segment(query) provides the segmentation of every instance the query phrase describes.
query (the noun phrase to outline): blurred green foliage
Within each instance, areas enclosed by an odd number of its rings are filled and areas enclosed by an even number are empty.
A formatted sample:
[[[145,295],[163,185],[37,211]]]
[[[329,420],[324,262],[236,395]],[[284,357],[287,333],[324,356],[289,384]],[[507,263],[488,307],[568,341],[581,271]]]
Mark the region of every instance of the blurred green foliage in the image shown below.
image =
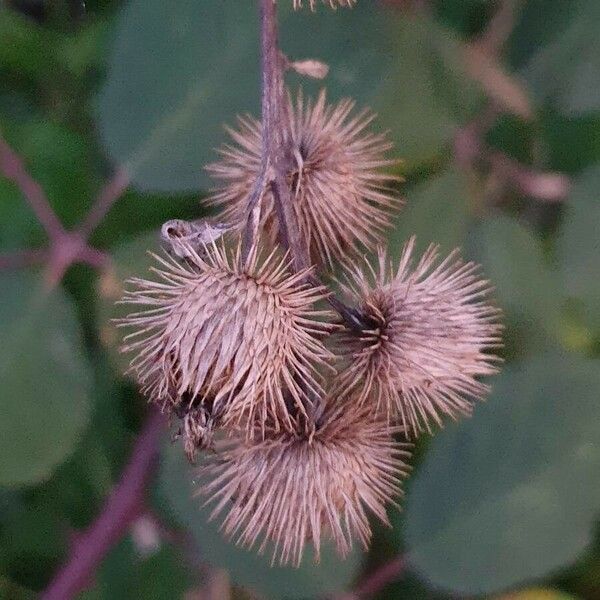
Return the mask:
[[[469,162],[454,153],[453,137],[489,109],[490,83],[470,71],[464,48],[485,34],[502,2],[475,0],[377,3],[361,0],[353,11],[291,13],[288,0],[282,0],[282,48],[295,58],[319,58],[332,67],[325,84],[332,101],[348,95],[378,111],[377,126],[390,131],[406,182],[400,187],[407,201],[389,238],[393,258],[410,235],[417,234],[420,247],[436,241],[445,253],[459,245],[467,257],[479,262],[494,285],[506,324],[503,373],[493,380],[492,397],[469,419],[419,443],[403,513],[392,512],[393,530],[377,532],[369,555],[354,554],[345,564],[327,555],[319,568],[306,561],[298,572],[268,568],[266,560],[230,547],[206,521],[180,450],[165,443],[159,473],[149,489],[149,509],[156,519],[144,527],[159,541],[148,547],[132,534],[111,551],[82,599],[183,598],[185,593],[205,585],[215,568],[228,570],[234,598],[315,598],[346,588],[398,553],[407,552],[409,570],[379,593],[378,598],[431,599],[506,593],[505,599],[600,598],[600,540],[594,526],[600,512],[600,199],[600,11],[596,0],[521,0],[515,4],[505,47],[493,67],[526,93],[530,114],[500,114],[483,135],[485,144]],[[100,273],[85,266],[72,267],[57,290],[46,292],[36,271],[0,272],[0,598],[33,599],[66,559],[74,534],[92,523],[122,469],[145,412],[145,402],[123,374],[124,362],[116,352],[119,334],[111,323],[123,276],[147,269],[147,248],[156,247],[156,229],[165,219],[203,216],[202,196],[210,183],[201,166],[215,158],[214,147],[224,140],[222,125],[258,108],[258,37],[254,3],[237,0],[86,0],[7,0],[0,5],[0,131],[45,190],[60,220],[70,228],[84,216],[99,189],[116,167],[129,167],[134,182],[93,235],[93,243],[112,252],[112,264]],[[9,251],[43,245],[45,234],[14,185],[0,177],[0,250]],[[485,152],[499,153],[533,172],[560,171],[570,176],[571,192],[560,202],[545,202],[524,194],[507,173],[485,159]],[[290,83],[312,94],[322,85],[290,78]],[[516,591],[540,581],[540,590]]]

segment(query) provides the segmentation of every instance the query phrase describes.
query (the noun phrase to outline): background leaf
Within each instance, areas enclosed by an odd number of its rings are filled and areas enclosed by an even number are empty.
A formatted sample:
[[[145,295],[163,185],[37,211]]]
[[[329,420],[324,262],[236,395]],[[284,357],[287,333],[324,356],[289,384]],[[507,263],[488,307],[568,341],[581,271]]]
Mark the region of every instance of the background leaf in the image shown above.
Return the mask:
[[[131,356],[122,354],[119,349],[126,332],[115,324],[114,319],[123,318],[132,311],[132,306],[117,304],[123,295],[126,280],[131,277],[136,276],[144,278],[153,277],[148,268],[155,263],[149,252],[160,253],[159,236],[157,232],[149,232],[135,237],[114,247],[110,264],[104,269],[96,283],[97,287],[98,309],[97,320],[101,342],[108,352],[110,360],[119,375],[123,375],[128,370]]]
[[[563,355],[538,357],[506,370],[494,383],[494,392],[486,404],[478,407],[473,418],[449,429],[434,439],[424,463],[414,479],[407,502],[405,534],[411,564],[433,586],[468,595],[496,592],[546,575],[553,570],[573,561],[590,542],[591,526],[597,516],[600,499],[600,404],[597,399],[600,386],[600,363]]]
[[[482,265],[484,275],[494,284],[494,295],[498,304],[523,330],[520,340],[521,349],[544,346],[558,335],[561,304],[563,300],[563,295],[558,274],[548,264],[542,252],[541,240],[535,238],[535,234],[513,218],[500,215],[484,219],[475,226],[470,239],[471,257]]]
[[[597,35],[597,28],[600,21],[600,4],[594,0],[576,0],[570,4],[575,5],[576,12],[563,31],[551,42],[537,51],[532,57],[523,73],[531,88],[540,100],[549,99],[566,114],[579,115],[600,109],[600,41]]]
[[[71,303],[59,287],[49,294],[45,292],[39,279],[31,274],[23,273],[1,273],[0,284],[3,299],[0,305],[0,327],[3,333],[3,342],[0,348],[0,400],[2,417],[0,424],[0,484],[13,486],[27,484],[47,478],[55,467],[73,452],[88,421],[90,411],[89,388],[91,383],[89,366],[85,357],[78,325]]]
[[[211,185],[202,167],[216,158],[214,149],[224,141],[223,123],[233,123],[237,113],[257,113],[259,96],[257,15],[253,4],[234,0],[180,0],[176,11],[160,0],[132,0],[120,15],[108,76],[99,101],[99,122],[101,133],[111,158],[128,170],[139,189],[174,192],[190,191]],[[361,105],[371,105],[379,114],[378,127],[390,129],[399,154],[412,162],[430,158],[449,140],[458,121],[453,111],[458,107],[463,115],[477,104],[479,97],[465,79],[461,71],[457,43],[447,31],[425,19],[401,19],[395,11],[375,10],[366,2],[349,11],[321,11],[318,19],[308,11],[295,13],[283,4],[281,43],[291,57],[304,58],[309,52],[332,67],[327,82],[330,101],[351,95]],[[449,86],[446,99],[435,94],[434,77],[460,83],[460,103]],[[307,88],[314,90],[321,86],[303,82]]]
[[[467,176],[453,168],[449,168],[439,174],[415,186],[406,196],[406,204],[399,213],[389,238],[390,253],[397,258],[404,243],[413,235],[417,235],[417,246],[420,252],[424,251],[430,243],[439,244],[443,255],[464,244],[471,220],[470,211],[470,193]]]
[[[585,323],[596,332],[600,332],[600,279],[598,272],[600,261],[600,164],[583,173],[577,180],[569,202],[565,209],[565,215],[558,240],[558,253],[563,281],[568,294],[582,301]]]

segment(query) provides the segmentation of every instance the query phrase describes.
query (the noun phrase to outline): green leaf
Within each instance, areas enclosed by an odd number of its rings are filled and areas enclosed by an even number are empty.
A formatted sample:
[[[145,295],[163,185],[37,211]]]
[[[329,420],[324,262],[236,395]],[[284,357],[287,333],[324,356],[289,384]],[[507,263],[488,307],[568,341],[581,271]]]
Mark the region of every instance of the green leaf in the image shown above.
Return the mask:
[[[569,201],[565,207],[565,216],[557,244],[562,276],[568,294],[582,301],[585,323],[596,332],[600,332],[600,278],[598,274],[600,259],[600,164],[583,173],[577,180]]]
[[[166,445],[163,451],[159,477],[159,494],[179,523],[188,530],[196,541],[203,556],[214,566],[227,569],[234,583],[256,591],[267,598],[286,600],[327,596],[340,591],[349,586],[357,573],[361,560],[361,552],[355,551],[344,561],[338,558],[332,548],[327,545],[322,549],[321,562],[316,566],[312,560],[312,553],[308,551],[299,569],[270,566],[270,557],[258,555],[254,552],[242,550],[224,540],[216,522],[208,522],[210,510],[202,507],[202,499],[195,497],[194,472],[188,463],[179,445]]]
[[[29,242],[41,243],[43,239],[40,225],[32,216],[31,210],[14,184],[5,179],[0,179],[0,243],[3,249],[16,250],[27,246]]]
[[[193,194],[182,196],[174,196],[148,195],[129,188],[117,202],[92,236],[92,240],[95,245],[106,247],[121,243],[125,240],[153,229],[158,232],[165,221],[175,218],[191,220],[205,216],[205,212],[197,194]]]
[[[63,559],[67,549],[67,538],[64,523],[59,515],[43,504],[27,503],[23,502],[18,512],[13,512],[7,516],[3,516],[0,543],[5,554],[5,569],[10,578],[22,585],[38,590],[44,587],[53,573],[59,566]]]
[[[231,0],[180,0],[176,10],[160,0],[131,0],[120,14],[107,79],[99,100],[99,128],[110,156],[130,173],[135,184],[141,189],[173,192],[190,191],[211,185],[202,167],[216,158],[214,149],[224,141],[223,123],[233,123],[236,113],[257,113],[259,94],[258,16],[254,3]],[[320,11],[318,18],[309,11],[294,13],[289,2],[281,5],[281,37],[283,50],[292,58],[316,57],[331,66],[327,84],[331,101],[350,95],[361,105],[370,105],[379,113],[378,128],[390,128],[398,153],[413,162],[432,157],[451,138],[457,122],[454,112],[457,106],[463,116],[474,103],[472,89],[466,82],[460,66],[458,44],[446,31],[424,19],[403,20],[397,12],[361,3],[351,11]],[[456,84],[447,98],[439,98],[434,89],[435,79],[440,76]],[[312,91],[321,85],[306,81],[302,84]]]
[[[30,174],[41,186],[51,205],[65,226],[73,226],[80,220],[91,203],[92,193],[96,186],[93,169],[91,167],[91,144],[85,137],[62,124],[36,114],[20,122],[10,121],[2,124],[2,132],[8,142],[24,160],[25,166]],[[29,213],[31,221],[37,226],[29,208],[25,206]],[[20,201],[24,205],[25,201],[19,192]]]
[[[54,472],[51,479],[31,491],[29,497],[37,500],[38,504],[61,515],[75,529],[82,529],[88,526],[97,515],[107,495],[110,491],[112,482],[109,463],[105,452],[98,441],[96,432],[90,426],[86,436],[73,455]]]
[[[578,0],[572,3],[577,6],[577,12],[563,32],[533,55],[522,74],[539,100],[549,99],[566,114],[579,115],[600,109],[600,40],[597,34],[598,23],[600,22],[600,4],[595,0]]]
[[[10,580],[0,576],[0,598],[6,598],[12,600],[35,600],[38,595],[33,591],[19,585]]]
[[[115,598],[122,600],[135,600],[142,599],[165,600],[184,599],[186,590],[192,587],[191,578],[185,568],[184,560],[173,547],[162,546],[157,553],[146,556],[140,555],[136,550],[131,540],[127,538],[110,552],[100,568],[96,587],[83,598],[92,598],[97,597],[102,599]]]
[[[482,265],[484,274],[492,283],[495,289],[494,294],[500,307],[511,316],[515,317],[518,322],[525,330],[527,339],[523,339],[523,344],[532,346],[539,342],[543,344],[550,338],[556,338],[560,323],[560,312],[563,298],[558,274],[548,266],[542,252],[541,241],[535,238],[534,234],[514,219],[502,215],[485,219],[473,230],[471,240],[473,258]]]
[[[34,77],[45,77],[50,72],[56,69],[56,62],[53,57],[54,37],[30,20],[16,12],[7,8],[0,8],[0,39],[4,40],[0,47],[0,67],[7,70],[11,70],[21,75],[25,74]]]
[[[564,115],[555,110],[549,109],[537,114],[539,119],[537,126],[542,137],[537,143],[546,146],[548,152],[546,168],[571,174],[577,174],[584,169],[600,161],[600,136],[596,134],[600,129],[600,113],[596,112],[579,118],[571,118]]]
[[[60,219],[67,227],[77,223],[91,203],[91,195],[94,188],[93,171],[90,167],[90,149],[87,140],[81,135],[55,122],[45,119],[32,119],[15,131],[16,149],[26,159],[27,167],[34,179],[39,182]]]
[[[422,251],[431,243],[440,244],[442,254],[446,254],[454,249],[463,245],[471,219],[470,214],[468,182],[465,175],[454,168],[450,168],[442,173],[415,186],[406,196],[406,205],[401,209],[389,238],[389,248],[393,256],[398,257],[403,244],[413,235],[417,236],[418,248]]]
[[[518,6],[517,21],[510,37],[508,51],[510,62],[515,69],[524,66],[536,52],[556,39],[566,30],[573,19],[581,9],[582,4],[588,0],[572,0],[568,2],[561,0],[528,0]]]
[[[463,595],[497,592],[543,576],[574,561],[590,542],[592,526],[600,508],[600,364],[568,355],[542,355],[506,371],[494,383],[494,392],[486,404],[478,407],[473,418],[449,429],[434,439],[424,463],[413,480],[407,502],[405,534],[410,563],[432,585]]]
[[[1,274],[2,302],[0,306],[0,328],[2,332],[2,343],[0,347],[0,415],[0,457],[0,484],[11,486],[33,483],[47,478],[53,470],[73,452],[88,422],[90,411],[89,391],[91,382],[90,367],[83,352],[81,336],[71,303],[60,287],[48,293],[39,279],[28,272]]]
[[[98,67],[102,66],[103,53],[104,49],[107,30],[107,22],[103,20],[99,20],[91,23],[87,26],[77,31],[72,35],[63,39],[57,49],[57,58],[65,67],[69,72],[76,76],[80,77],[88,70],[93,67]]]
[[[142,189],[165,191],[189,191],[199,189],[207,181],[202,169],[204,164],[215,158],[212,150],[222,139],[222,124],[231,120],[238,111],[256,111],[258,104],[258,40],[256,35],[254,6],[250,3],[209,0],[202,2],[182,0],[175,10],[160,0],[134,0],[125,6],[118,21],[115,42],[109,66],[109,74],[99,101],[99,124],[101,133],[113,159],[129,171],[135,183]]]

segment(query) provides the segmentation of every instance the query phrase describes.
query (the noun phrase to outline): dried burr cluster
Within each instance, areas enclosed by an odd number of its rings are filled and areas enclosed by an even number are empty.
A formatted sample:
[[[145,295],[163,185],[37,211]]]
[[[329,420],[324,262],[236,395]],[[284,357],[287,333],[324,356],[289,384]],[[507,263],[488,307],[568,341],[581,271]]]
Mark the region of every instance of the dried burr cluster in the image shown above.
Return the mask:
[[[313,101],[285,89],[282,76],[291,63],[278,50],[274,0],[260,0],[263,90],[262,121],[243,116],[229,133],[231,141],[220,150],[220,161],[206,167],[216,182],[208,203],[221,210],[216,218],[197,222],[169,221],[162,230],[168,253],[156,258],[155,279],[132,279],[122,302],[138,307],[120,324],[133,330],[125,337],[124,350],[133,353],[131,368],[151,401],[178,420],[186,454],[194,462],[200,449],[212,449],[201,458],[199,491],[213,507],[213,517],[222,516],[224,533],[241,545],[270,551],[274,562],[300,564],[306,543],[312,543],[317,561],[322,538],[331,539],[342,556],[348,554],[355,538],[366,546],[370,538],[369,513],[387,523],[386,506],[400,496],[399,481],[407,474],[408,442],[443,422],[471,412],[475,400],[484,397],[488,388],[478,378],[495,372],[493,349],[499,344],[498,311],[488,301],[489,284],[480,278],[476,264],[462,262],[455,252],[441,259],[434,245],[418,258],[411,238],[395,261],[381,248],[392,217],[401,205],[395,192],[394,162],[386,156],[391,146],[384,134],[369,132],[373,116],[369,111],[356,111],[351,100],[328,106],[324,91]],[[331,280],[333,268],[343,269],[340,299],[322,281]],[[351,6],[354,1],[329,1],[330,6]],[[373,267],[364,256],[379,251]]]

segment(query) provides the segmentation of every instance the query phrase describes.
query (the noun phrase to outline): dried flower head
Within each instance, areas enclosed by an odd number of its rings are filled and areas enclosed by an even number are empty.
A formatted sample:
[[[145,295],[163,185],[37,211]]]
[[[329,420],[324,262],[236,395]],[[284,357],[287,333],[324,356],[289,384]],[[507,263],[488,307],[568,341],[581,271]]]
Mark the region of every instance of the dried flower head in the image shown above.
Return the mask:
[[[404,247],[398,268],[394,274],[384,252],[380,250],[378,272],[370,271],[374,282],[357,267],[350,276],[346,290],[354,299],[369,327],[361,332],[345,332],[340,349],[346,354],[347,364],[340,374],[337,387],[340,391],[349,390],[357,395],[357,401],[387,412],[388,417],[398,418],[406,430],[416,435],[424,429],[430,430],[431,420],[441,426],[443,414],[452,418],[471,412],[473,400],[484,397],[489,388],[476,377],[495,373],[497,358],[488,351],[500,344],[499,311],[486,301],[489,290],[489,283],[480,279],[477,264],[461,262],[455,251],[442,261],[438,261],[438,247],[431,245],[413,269],[412,262],[415,241],[413,237]]]
[[[327,104],[324,90],[315,102],[304,100],[301,92],[294,103],[289,95],[281,150],[289,164],[288,179],[292,195],[292,204],[302,237],[310,241],[312,262],[333,264],[334,260],[348,260],[348,256],[373,247],[382,240],[382,232],[389,224],[391,211],[400,205],[389,186],[399,178],[381,171],[395,163],[383,156],[391,146],[385,136],[368,133],[366,129],[374,117],[367,109],[351,116],[355,102],[346,99],[333,106]],[[220,151],[222,159],[206,168],[220,184],[207,201],[223,209],[224,220],[243,228],[249,190],[260,174],[262,145],[260,122],[250,117],[238,118],[239,130],[228,130],[234,144],[224,146]],[[268,189],[263,196],[263,224],[273,242],[277,238],[278,228],[272,193]]]
[[[334,11],[338,7],[343,7],[352,8],[356,4],[357,0],[322,0],[323,4],[328,4]],[[303,0],[293,0],[294,11],[303,8]],[[317,0],[307,0],[312,12],[316,9]]]
[[[287,258],[278,258],[275,252],[263,260],[255,256],[241,267],[240,251],[229,255],[223,247],[213,244],[201,255],[188,246],[186,261],[181,263],[171,257],[156,257],[162,269],[154,269],[161,281],[131,279],[135,289],[126,293],[123,302],[138,305],[141,309],[122,320],[121,325],[133,327],[135,331],[127,336],[123,350],[136,353],[130,365],[152,400],[183,418],[188,414],[197,414],[199,418],[184,422],[185,443],[190,445],[212,429],[207,415],[223,424],[244,425],[252,432],[256,420],[264,423],[274,418],[275,424],[296,428],[296,420],[309,404],[312,393],[321,393],[315,369],[330,358],[320,338],[330,327],[318,319],[327,314],[314,309],[312,304],[323,297],[323,291],[305,284],[306,272],[289,274]]]
[[[344,557],[350,551],[355,537],[367,547],[371,534],[367,509],[387,524],[385,504],[398,494],[398,480],[406,474],[407,447],[394,441],[392,431],[385,421],[375,420],[370,412],[348,407],[326,410],[313,436],[301,436],[286,432],[257,443],[240,438],[227,440],[217,453],[209,458],[200,473],[206,482],[199,492],[209,497],[206,503],[215,503],[211,519],[226,511],[222,526],[226,536],[242,546],[251,548],[258,544],[261,554],[268,548],[272,551],[272,562],[300,564],[305,544],[311,541],[315,549],[315,561],[319,560],[321,538],[332,539],[339,553]]]

